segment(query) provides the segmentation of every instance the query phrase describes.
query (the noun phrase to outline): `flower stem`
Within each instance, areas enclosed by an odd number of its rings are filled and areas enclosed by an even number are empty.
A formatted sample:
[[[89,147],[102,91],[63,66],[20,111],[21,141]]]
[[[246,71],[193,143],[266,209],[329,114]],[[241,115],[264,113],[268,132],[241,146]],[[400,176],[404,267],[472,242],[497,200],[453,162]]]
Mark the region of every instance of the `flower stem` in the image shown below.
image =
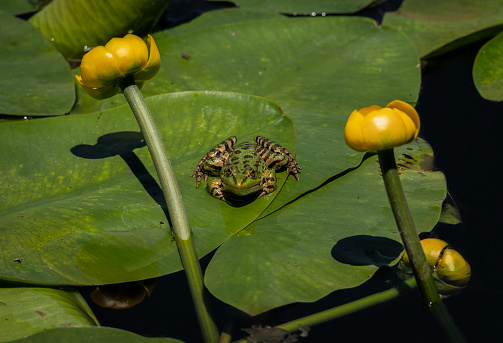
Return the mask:
[[[371,295],[342,305],[288,322],[274,327],[291,332],[299,331],[299,327],[308,328],[315,325],[324,323],[335,319],[388,301],[395,298],[416,287],[415,279],[411,278],[401,283],[395,288],[391,288],[385,291],[377,293]],[[244,343],[249,342],[245,339],[239,340],[233,343]]]
[[[445,330],[452,342],[464,342],[465,340],[446,309],[441,300],[438,292],[423,250],[418,237],[416,230],[401,184],[396,165],[393,148],[385,150],[378,151],[378,155],[383,179],[390,204],[406,251],[419,289],[425,303],[435,317]]]
[[[176,178],[163,142],[152,115],[140,91],[132,78],[126,78],[120,87],[136,118],[152,158],[165,198],[173,232],[180,256],[187,278],[192,297],[205,342],[217,342],[219,337],[217,328],[206,307],[203,296],[204,292],[203,276],[197,255],[191,231]]]

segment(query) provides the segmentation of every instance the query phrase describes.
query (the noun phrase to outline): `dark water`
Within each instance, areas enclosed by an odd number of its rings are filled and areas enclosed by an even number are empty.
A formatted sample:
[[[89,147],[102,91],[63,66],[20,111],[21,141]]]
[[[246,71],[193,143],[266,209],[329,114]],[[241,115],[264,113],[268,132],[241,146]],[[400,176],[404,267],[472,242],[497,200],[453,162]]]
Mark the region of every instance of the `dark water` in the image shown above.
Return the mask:
[[[429,62],[423,69],[423,84],[417,108],[422,120],[421,136],[433,146],[436,158],[436,166],[446,174],[449,191],[459,208],[464,223],[455,226],[441,225],[434,230],[435,234],[452,244],[472,266],[472,278],[468,287],[462,292],[444,300],[447,307],[469,342],[495,342],[497,333],[503,328],[503,315],[501,310],[503,295],[501,271],[503,229],[500,218],[501,158],[503,119],[503,103],[495,103],[482,99],[474,87],[471,74],[474,57],[481,45],[480,43],[453,52]],[[422,307],[417,292],[384,304],[311,328],[310,336],[298,342],[445,342],[442,332]],[[160,279],[152,298],[130,310],[114,311],[92,306],[102,325],[117,327],[148,336],[168,336],[191,342],[201,342],[199,331],[186,285],[183,272]],[[371,280],[357,289],[344,291],[343,300],[339,291],[313,304],[294,304],[271,311],[255,318],[250,318],[238,312],[228,312],[226,306],[213,299],[213,306],[221,328],[226,315],[238,320],[234,335],[239,335],[239,328],[249,327],[253,324],[275,325],[337,305],[387,288],[385,281],[392,276],[390,271],[382,270]],[[183,21],[200,12],[195,8],[190,9],[188,13],[176,7],[175,15]],[[202,259],[206,264],[212,256]]]

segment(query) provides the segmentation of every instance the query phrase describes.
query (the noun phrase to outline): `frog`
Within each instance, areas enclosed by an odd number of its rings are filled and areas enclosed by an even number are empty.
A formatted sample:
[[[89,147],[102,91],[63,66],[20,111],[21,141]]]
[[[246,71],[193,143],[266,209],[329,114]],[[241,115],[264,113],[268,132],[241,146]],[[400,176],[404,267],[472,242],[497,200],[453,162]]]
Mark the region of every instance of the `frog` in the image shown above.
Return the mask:
[[[196,188],[199,188],[202,179],[207,182],[209,176],[220,176],[207,183],[207,189],[212,196],[228,203],[233,199],[250,196],[260,198],[275,191],[277,184],[276,171],[286,168],[287,174],[293,174],[296,180],[300,181],[298,173],[301,168],[291,153],[281,145],[263,136],[257,135],[253,144],[247,141],[237,144],[237,136],[231,136],[215,146],[202,158],[191,176],[196,178]]]

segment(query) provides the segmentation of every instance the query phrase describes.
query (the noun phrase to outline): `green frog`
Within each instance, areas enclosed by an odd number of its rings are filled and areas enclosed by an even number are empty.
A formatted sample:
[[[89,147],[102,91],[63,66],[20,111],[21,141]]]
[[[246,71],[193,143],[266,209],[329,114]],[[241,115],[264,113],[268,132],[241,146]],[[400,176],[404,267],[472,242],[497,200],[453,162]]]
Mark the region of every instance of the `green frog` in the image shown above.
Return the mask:
[[[207,185],[208,190],[213,197],[228,202],[231,196],[247,196],[257,193],[259,198],[274,191],[277,186],[276,171],[286,167],[287,174],[292,173],[299,182],[298,171],[300,167],[291,153],[284,147],[262,136],[255,136],[255,144],[247,141],[236,145],[237,138],[232,136],[213,147],[200,161],[191,177],[196,177],[196,187],[198,188],[203,177],[206,182],[209,175],[221,177],[210,181]]]

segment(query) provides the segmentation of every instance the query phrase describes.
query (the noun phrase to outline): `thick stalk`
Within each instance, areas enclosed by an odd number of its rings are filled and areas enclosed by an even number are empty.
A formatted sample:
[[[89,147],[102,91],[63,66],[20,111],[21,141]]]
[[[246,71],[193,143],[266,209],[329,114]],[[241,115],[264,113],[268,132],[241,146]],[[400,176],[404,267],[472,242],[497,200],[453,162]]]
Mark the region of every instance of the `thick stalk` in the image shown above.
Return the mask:
[[[378,155],[383,179],[390,204],[406,251],[419,289],[425,303],[429,307],[431,312],[442,326],[452,342],[465,342],[464,338],[447,311],[441,300],[434,281],[430,267],[427,262],[426,258],[418,237],[416,230],[401,184],[395,160],[393,148],[386,150],[378,151]]]
[[[195,247],[181,195],[174,172],[161,137],[152,115],[140,91],[132,78],[127,78],[121,86],[123,93],[133,112],[143,135],[153,161],[161,186],[164,195],[168,210],[173,232],[183,266],[185,271],[205,342],[209,343],[218,342],[218,331],[207,309],[203,298],[204,290],[203,277]]]

